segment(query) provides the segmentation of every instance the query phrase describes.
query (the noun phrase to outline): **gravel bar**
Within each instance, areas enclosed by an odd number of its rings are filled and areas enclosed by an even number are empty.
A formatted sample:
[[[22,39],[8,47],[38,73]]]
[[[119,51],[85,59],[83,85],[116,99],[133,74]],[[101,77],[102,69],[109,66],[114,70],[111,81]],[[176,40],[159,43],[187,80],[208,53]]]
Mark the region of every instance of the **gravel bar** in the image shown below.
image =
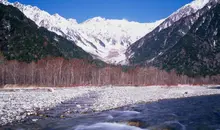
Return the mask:
[[[128,105],[142,103],[157,101],[163,99],[180,98],[196,96],[220,94],[220,89],[217,87],[195,86],[173,87],[161,87],[157,86],[147,87],[119,87],[116,86],[112,87],[95,87],[61,88],[55,88],[51,89],[45,88],[38,89],[34,88],[27,88],[29,89],[19,88],[15,89],[15,88],[0,89],[0,126],[5,125],[14,121],[19,121],[32,114],[40,110],[49,110],[59,105],[62,105],[63,102],[80,99],[82,100],[84,98],[78,98],[84,96],[88,97],[92,96],[93,98],[94,102],[90,102],[93,104],[86,104],[86,106],[90,106],[86,109],[91,109],[95,111],[101,111],[108,110]],[[79,101],[77,105],[78,109],[81,106],[85,105],[85,102]],[[96,95],[94,98],[92,95]]]

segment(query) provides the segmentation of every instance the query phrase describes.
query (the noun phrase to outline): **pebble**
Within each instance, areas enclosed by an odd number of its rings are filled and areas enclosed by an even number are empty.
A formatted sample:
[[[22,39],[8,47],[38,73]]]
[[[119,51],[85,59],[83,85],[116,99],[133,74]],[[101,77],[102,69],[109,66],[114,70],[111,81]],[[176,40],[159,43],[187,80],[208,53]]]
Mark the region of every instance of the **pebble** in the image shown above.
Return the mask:
[[[36,89],[35,88],[31,89],[30,88],[24,89],[25,88],[20,88],[21,91],[15,91],[12,89],[13,91],[9,91],[10,88],[0,90],[0,115],[1,119],[0,122],[0,126],[5,125],[9,123],[13,123],[13,121],[18,121],[24,119],[26,116],[23,116],[23,113],[26,113],[27,116],[29,116],[33,114],[37,111],[44,110],[48,110],[54,107],[62,102],[65,102],[75,98],[79,97],[88,93],[89,92],[94,90],[96,88],[89,88],[86,87],[82,88],[65,88],[67,89],[56,88],[56,92],[52,87],[52,89],[44,88],[46,89],[41,88],[40,91],[36,91]]]
[[[81,105],[77,104],[79,105],[76,105],[77,108],[82,108]]]
[[[37,119],[32,119],[33,122],[37,122],[39,120]]]
[[[49,92],[53,92],[56,91],[52,88],[49,88],[48,91]]]
[[[207,87],[203,87],[195,86],[197,87],[190,86],[165,88],[163,87],[156,86],[152,87],[97,87],[67,88],[63,89],[57,87],[55,92],[54,89],[49,90],[45,88],[45,91],[39,92],[28,90],[22,89],[22,91],[12,91],[14,92],[6,91],[0,91],[0,103],[4,105],[0,105],[0,126],[5,125],[14,121],[23,119],[27,116],[31,115],[41,110],[49,110],[54,108],[58,105],[64,105],[68,101],[76,99],[72,104],[77,104],[73,106],[81,110],[73,110],[74,113],[80,112],[87,113],[86,110],[90,111],[92,110],[97,112],[116,108],[132,104],[157,101],[163,99],[178,98],[182,98],[184,92],[184,97],[208,95],[220,94],[220,89],[210,89]],[[87,100],[89,100],[89,102],[82,101],[82,95]],[[61,114],[60,118],[65,118]],[[87,98],[91,96],[93,98]],[[78,98],[81,100],[77,100]],[[22,114],[27,113],[24,115]]]

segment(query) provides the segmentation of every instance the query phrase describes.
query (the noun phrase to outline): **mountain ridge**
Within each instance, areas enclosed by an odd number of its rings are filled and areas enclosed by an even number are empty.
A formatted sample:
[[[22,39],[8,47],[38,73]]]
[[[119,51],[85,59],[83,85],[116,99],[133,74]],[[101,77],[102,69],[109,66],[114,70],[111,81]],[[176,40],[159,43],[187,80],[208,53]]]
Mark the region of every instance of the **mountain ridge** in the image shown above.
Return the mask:
[[[219,42],[213,34],[219,34],[219,19],[218,19],[220,11],[219,1],[215,0],[210,0],[206,5],[206,6],[191,15],[183,18],[178,21],[173,23],[170,27],[157,31],[158,28],[146,36],[140,41],[135,44],[131,50],[135,50],[133,57],[130,58],[130,63],[134,64],[151,65],[156,66],[169,71],[174,69],[177,73],[184,74],[190,76],[201,76],[214,75],[220,73],[216,68],[218,68],[220,63],[218,59],[219,57],[219,47],[218,49]]]
[[[220,65],[220,41],[219,37],[220,31],[219,33],[220,27],[220,21],[219,17],[220,13],[220,3],[218,3],[209,10],[199,17],[197,21],[195,22],[191,28],[186,34],[186,35],[179,40],[176,45],[175,45],[167,52],[157,58],[153,63],[154,65],[158,65],[162,67],[164,69],[170,70],[175,69],[178,73],[183,74],[190,76],[199,76],[216,75],[220,73],[219,69]]]
[[[91,54],[95,58],[102,60],[108,63],[115,64],[129,64],[128,59],[130,59],[133,55],[134,50],[131,48],[140,48],[144,42],[143,37],[153,32],[158,32],[169,27],[174,23],[182,18],[194,13],[198,10],[205,6],[210,0],[195,0],[179,9],[166,18],[161,20],[159,20],[154,23],[140,23],[132,21],[130,22],[124,19],[120,20],[114,19],[107,19],[100,17],[95,17],[87,20],[79,24],[76,19],[66,19],[58,14],[54,14],[52,15],[45,11],[39,9],[38,7],[29,5],[24,5],[18,2],[10,3],[6,0],[1,0],[2,3],[6,5],[12,5],[22,11],[25,15],[36,23],[40,27],[44,27],[49,30],[74,42],[85,51]],[[140,44],[135,44],[139,41],[141,41]]]
[[[50,15],[48,12],[41,10],[36,6],[24,5],[18,2],[12,3],[7,2],[7,0],[5,0],[1,3],[12,5],[16,7],[23,12],[26,16],[34,21],[40,27],[44,27],[51,31],[68,39],[75,42],[76,44],[87,52],[91,54],[96,58],[100,59],[106,62],[116,64],[120,63],[121,64],[125,64],[125,58],[126,60],[125,52],[128,46],[129,46],[137,40],[143,36],[151,31],[163,21],[163,19],[155,22],[156,23],[140,23],[132,21],[130,22],[124,19],[123,20],[111,19],[107,19],[99,17],[92,18],[85,21],[81,23],[77,23],[76,19],[66,19],[58,14]]]
[[[144,48],[143,45],[148,46],[145,44],[148,44],[150,39],[151,39],[151,42],[156,42],[158,40],[156,35],[162,31],[160,30],[164,30],[171,26],[176,22],[180,20],[185,17],[186,17],[195,13],[209,3],[210,2],[215,1],[217,0],[195,0],[188,4],[187,4],[179,9],[168,17],[168,18],[151,32],[146,35],[140,39],[130,46],[126,52],[127,59],[134,59],[134,57],[137,57],[142,54],[144,50],[141,48]],[[149,60],[149,62],[157,55],[158,55],[162,52],[151,52],[156,54],[155,55],[155,56],[150,56],[151,59],[147,59]],[[164,38],[165,39],[161,39],[161,42],[165,42],[168,41]],[[192,22],[196,20],[195,18],[193,21],[188,21],[191,22]],[[150,57],[145,54],[144,55],[148,57]],[[194,6],[197,4],[198,4],[198,6]],[[198,16],[194,16],[197,17],[198,19]],[[158,43],[161,44],[163,43]],[[165,33],[164,35],[166,35]],[[150,43],[152,44],[154,43]],[[179,14],[181,15],[178,15]]]
[[[0,4],[0,52],[2,52],[5,58],[9,60],[15,60],[27,62],[37,61],[43,58],[50,57],[62,57],[68,59],[74,58],[92,60],[92,56],[91,56],[79,47],[74,44],[73,42],[66,39],[42,27],[39,28],[35,23],[35,22],[29,19],[18,9],[10,5],[7,6],[3,4]]]

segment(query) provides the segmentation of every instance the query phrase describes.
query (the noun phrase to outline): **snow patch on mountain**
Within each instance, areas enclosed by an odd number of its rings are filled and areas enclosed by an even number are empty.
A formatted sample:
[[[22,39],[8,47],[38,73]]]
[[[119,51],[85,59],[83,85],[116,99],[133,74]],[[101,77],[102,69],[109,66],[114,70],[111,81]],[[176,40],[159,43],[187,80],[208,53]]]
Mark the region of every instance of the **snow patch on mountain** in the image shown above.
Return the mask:
[[[160,26],[160,27],[159,31],[163,29],[165,29],[169,27],[175,22],[181,19],[182,18],[183,18],[197,12],[200,8],[201,9],[211,1],[213,0],[195,0],[191,2],[192,3],[187,4],[179,9],[168,17]]]
[[[7,5],[11,5],[18,8],[21,11],[29,18],[35,22],[39,27],[44,27],[51,31],[68,39],[76,43],[80,47],[95,57],[109,63],[120,64],[125,64],[126,59],[125,52],[128,47],[133,43],[154,29],[160,24],[164,21],[164,19],[151,23],[140,23],[132,21],[131,22],[124,19],[123,20],[111,19],[106,19],[101,17],[97,17],[89,19],[82,23],[77,23],[76,19],[67,19],[57,14],[52,15],[45,11],[41,10],[37,6],[24,5],[18,2],[12,3],[7,2],[7,0],[0,0],[3,4]]]
[[[171,26],[175,22],[182,18],[192,14],[196,12],[203,7],[209,2],[213,0],[195,0],[188,4],[187,4],[172,14],[167,18],[155,22],[149,23],[140,23],[132,21],[128,21],[124,19],[120,20],[114,19],[106,19],[101,17],[97,17],[89,19],[82,23],[77,23],[76,19],[67,19],[57,14],[52,15],[45,11],[41,10],[37,6],[24,5],[18,2],[10,3],[6,0],[0,0],[0,2],[6,5],[12,5],[17,8],[21,11],[29,18],[35,22],[39,27],[44,27],[51,31],[68,39],[76,43],[76,45],[80,47],[95,57],[109,63],[122,64],[126,64],[126,58],[125,53],[129,46],[144,36],[152,31],[157,27],[158,31],[166,28]]]
[[[5,5],[8,5],[9,4],[8,0],[0,0],[0,4],[1,3]]]
[[[198,12],[207,5],[210,6],[209,9],[211,8],[213,4],[220,0],[195,0],[190,3],[185,5],[172,14],[167,18],[166,17],[165,21],[161,24],[155,29],[150,33],[136,42],[127,49],[126,53],[127,59],[131,59],[141,55],[140,52],[145,49],[146,46],[147,49],[147,43],[148,45],[149,41],[152,43],[152,40],[154,41],[157,41],[158,39],[157,35],[161,32],[161,30],[167,29],[169,27],[173,25],[180,20],[184,20],[184,18],[188,16],[193,16],[187,20],[190,20],[186,23],[185,24],[185,29],[183,29],[183,28],[177,31],[182,37],[186,35],[187,32],[186,31],[190,30],[191,27],[198,18],[199,18],[200,14],[201,13],[196,13]],[[159,52],[154,52],[151,58],[153,58],[152,59],[148,61],[151,62],[160,55]],[[164,38],[162,42],[165,44],[163,45],[164,47],[167,43],[167,38]],[[167,49],[163,51],[168,51],[168,49]],[[202,10],[201,14],[203,12]],[[151,38],[155,38],[153,39]],[[144,44],[145,46],[143,46]],[[194,14],[196,15],[193,15]]]

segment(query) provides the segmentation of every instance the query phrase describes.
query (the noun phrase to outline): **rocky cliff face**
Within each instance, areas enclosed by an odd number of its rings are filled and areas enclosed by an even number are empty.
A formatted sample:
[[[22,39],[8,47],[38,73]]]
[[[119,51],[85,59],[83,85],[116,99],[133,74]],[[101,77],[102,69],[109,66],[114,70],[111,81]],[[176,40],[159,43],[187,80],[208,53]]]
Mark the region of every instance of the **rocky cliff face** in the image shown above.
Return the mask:
[[[132,64],[147,62],[151,62],[154,58],[161,54],[166,50],[169,48],[183,36],[186,34],[186,33],[201,14],[202,12],[197,13],[193,16],[191,16],[199,10],[212,1],[216,1],[214,0],[196,0],[184,6],[172,14],[161,24],[151,32],[130,46],[127,51],[126,54],[128,58]],[[176,39],[171,39],[170,40],[171,36],[173,38],[173,35],[175,35]],[[184,18],[188,16],[190,16],[187,20]]]
[[[219,46],[218,48],[219,40],[219,21],[220,23],[219,14],[219,2],[215,0],[210,0],[205,7],[193,14],[183,18],[178,21],[174,23],[169,27],[165,29],[159,31],[154,31],[145,37],[131,48],[129,54],[134,50],[133,55],[130,56],[130,63],[135,64],[148,64],[160,67],[164,69],[171,70],[175,69],[178,73],[185,74],[190,76],[203,75],[212,75],[220,73],[218,69],[219,67]]]
[[[220,12],[220,5],[218,4],[215,6],[209,11],[205,13],[201,16],[198,19],[193,25],[191,28],[175,45],[162,55],[157,58],[152,64],[157,65],[165,69],[170,70],[174,69],[178,72],[182,74],[191,75],[189,76],[201,75],[205,76],[208,75],[212,75],[219,74],[220,72],[219,67],[220,69]]]

